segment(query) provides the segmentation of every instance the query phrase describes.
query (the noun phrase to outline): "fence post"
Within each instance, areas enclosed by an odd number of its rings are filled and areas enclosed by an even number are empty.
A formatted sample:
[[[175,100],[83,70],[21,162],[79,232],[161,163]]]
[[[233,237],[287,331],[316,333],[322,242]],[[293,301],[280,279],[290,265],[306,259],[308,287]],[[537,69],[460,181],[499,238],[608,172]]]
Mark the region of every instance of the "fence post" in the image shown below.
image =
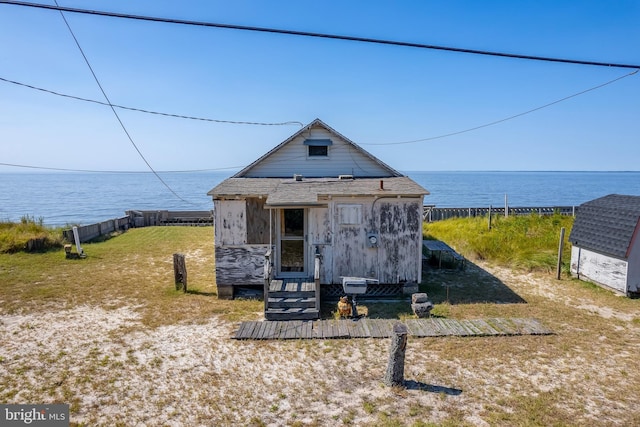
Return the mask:
[[[185,262],[185,258],[184,254],[176,253],[173,254],[174,274],[176,290],[180,290],[182,287],[183,292],[187,292],[187,271]]]
[[[564,242],[565,229],[563,226],[560,231],[560,237],[558,253],[557,270],[557,280],[560,280],[561,278],[562,255]]]
[[[490,231],[492,227],[491,221],[492,223],[492,208],[491,204],[489,208],[488,221],[488,227]]]
[[[504,197],[505,203],[505,218],[507,218],[509,214],[508,207],[508,201],[507,194],[505,194],[505,199]]]
[[[404,364],[407,341],[408,330],[405,324],[401,323],[396,323],[393,328],[393,334],[391,344],[388,364],[384,379],[384,383],[389,386],[404,386]]]

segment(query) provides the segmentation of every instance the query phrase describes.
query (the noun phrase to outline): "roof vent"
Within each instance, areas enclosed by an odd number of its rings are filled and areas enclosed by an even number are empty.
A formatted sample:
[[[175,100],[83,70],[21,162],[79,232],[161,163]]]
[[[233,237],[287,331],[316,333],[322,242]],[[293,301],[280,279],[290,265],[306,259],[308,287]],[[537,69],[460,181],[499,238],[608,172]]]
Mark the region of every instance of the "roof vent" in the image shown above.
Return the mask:
[[[338,178],[340,180],[352,180],[354,179],[353,175],[339,175]]]

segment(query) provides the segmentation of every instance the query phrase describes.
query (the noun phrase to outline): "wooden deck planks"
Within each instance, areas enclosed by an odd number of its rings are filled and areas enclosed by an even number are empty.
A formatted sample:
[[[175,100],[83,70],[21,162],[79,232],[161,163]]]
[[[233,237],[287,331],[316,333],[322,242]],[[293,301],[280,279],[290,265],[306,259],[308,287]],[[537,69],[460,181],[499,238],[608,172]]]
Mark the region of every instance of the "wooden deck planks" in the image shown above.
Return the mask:
[[[378,319],[362,318],[357,320],[342,320],[333,319],[312,321],[306,320],[280,321],[263,321],[241,322],[232,338],[240,340],[253,339],[257,340],[270,339],[329,339],[352,338],[386,338],[393,335],[393,325],[401,321],[394,319]],[[462,320],[437,318],[427,318],[425,319],[408,319],[404,321],[408,328],[409,334],[416,337],[473,336],[539,335],[546,335],[554,333],[535,319],[517,318],[466,319]]]
[[[281,280],[272,280],[269,285],[269,291],[272,292],[278,292],[283,290],[283,281]]]

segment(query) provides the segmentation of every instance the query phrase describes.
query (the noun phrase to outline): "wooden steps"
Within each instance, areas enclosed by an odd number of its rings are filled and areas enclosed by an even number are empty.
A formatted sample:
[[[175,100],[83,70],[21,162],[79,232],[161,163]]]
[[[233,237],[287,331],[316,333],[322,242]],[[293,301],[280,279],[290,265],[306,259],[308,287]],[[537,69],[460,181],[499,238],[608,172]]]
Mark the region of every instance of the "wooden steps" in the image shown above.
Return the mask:
[[[313,320],[319,318],[319,311],[316,307],[315,283],[309,279],[289,279],[285,280],[275,279],[270,283],[265,313],[265,319],[277,321],[280,320]]]
[[[305,297],[269,297],[268,302],[269,308],[288,308],[292,307],[311,308],[315,308],[315,298]]]

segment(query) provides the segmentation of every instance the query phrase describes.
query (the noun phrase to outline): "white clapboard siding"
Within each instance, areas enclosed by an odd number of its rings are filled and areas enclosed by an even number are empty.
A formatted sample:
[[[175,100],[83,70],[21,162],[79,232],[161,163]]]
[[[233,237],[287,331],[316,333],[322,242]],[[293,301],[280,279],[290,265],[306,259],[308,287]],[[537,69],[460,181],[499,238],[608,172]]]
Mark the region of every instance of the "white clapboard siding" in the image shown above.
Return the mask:
[[[615,258],[585,249],[573,246],[571,260],[571,272],[580,278],[588,280],[608,287],[622,293],[627,294],[627,261]]]
[[[308,133],[299,136],[280,148],[244,173],[244,177],[290,177],[295,174],[299,174],[305,177],[337,177],[341,175],[353,175],[359,177],[378,177],[393,176],[393,173],[378,162],[355,147],[351,144],[322,128],[314,128]],[[328,147],[328,157],[308,157],[308,146],[303,145],[306,139],[332,139],[332,145]]]

